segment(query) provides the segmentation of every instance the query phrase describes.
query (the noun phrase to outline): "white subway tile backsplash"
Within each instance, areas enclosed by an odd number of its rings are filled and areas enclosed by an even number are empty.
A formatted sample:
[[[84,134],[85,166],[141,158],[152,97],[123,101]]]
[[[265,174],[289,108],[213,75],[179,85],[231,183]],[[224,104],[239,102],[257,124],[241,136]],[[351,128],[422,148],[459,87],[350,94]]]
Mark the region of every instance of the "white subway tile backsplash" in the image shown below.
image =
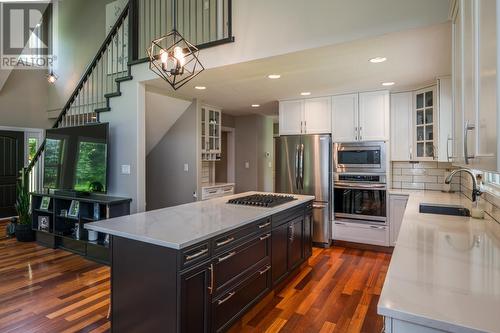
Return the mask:
[[[402,188],[405,189],[412,189],[423,190],[424,188],[424,183],[402,182]]]
[[[393,181],[392,186],[392,188],[397,189],[401,189],[402,187],[402,183],[399,181]]]
[[[413,177],[412,176],[404,175],[399,176],[395,175],[394,177],[393,175],[393,181],[407,182],[411,182],[413,181]]]
[[[393,168],[392,170],[392,174],[395,175],[401,175],[402,173],[402,169],[400,168]]]
[[[403,169],[408,168],[413,168],[412,164],[408,162],[393,162],[393,168],[399,168]]]
[[[452,169],[455,167],[453,167],[451,162],[438,162],[438,168],[443,169]]]
[[[414,168],[418,169],[420,168],[425,169],[438,168],[438,162],[429,162],[425,161],[427,162],[422,162],[416,163],[414,164]]]
[[[405,175],[425,175],[427,174],[427,170],[425,169],[402,169],[402,174]]]
[[[432,176],[440,176],[444,177],[447,170],[438,168],[439,169],[431,169],[427,170],[427,175]]]
[[[414,176],[413,179],[414,182],[421,183],[438,183],[437,180],[438,177],[436,176]]]

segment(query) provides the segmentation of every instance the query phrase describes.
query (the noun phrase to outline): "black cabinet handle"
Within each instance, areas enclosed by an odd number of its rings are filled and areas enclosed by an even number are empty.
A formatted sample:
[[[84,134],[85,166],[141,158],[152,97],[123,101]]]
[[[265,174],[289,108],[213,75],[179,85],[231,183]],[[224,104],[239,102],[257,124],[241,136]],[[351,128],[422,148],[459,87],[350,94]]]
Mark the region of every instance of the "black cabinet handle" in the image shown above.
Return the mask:
[[[220,305],[227,301],[236,294],[234,293],[236,292],[230,292],[226,297],[217,301],[218,305]]]

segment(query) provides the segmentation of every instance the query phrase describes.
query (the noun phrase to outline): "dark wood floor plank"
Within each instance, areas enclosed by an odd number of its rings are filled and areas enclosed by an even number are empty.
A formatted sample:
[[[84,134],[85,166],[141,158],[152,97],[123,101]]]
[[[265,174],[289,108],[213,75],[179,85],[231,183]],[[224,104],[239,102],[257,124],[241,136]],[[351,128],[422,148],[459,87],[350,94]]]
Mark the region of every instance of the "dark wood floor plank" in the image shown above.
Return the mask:
[[[13,239],[0,239],[0,333],[21,332],[33,333],[58,332],[78,332],[99,333],[110,332],[110,323],[106,317],[109,305],[110,287],[110,271],[108,267],[89,261],[77,255],[57,249],[48,249],[33,243],[20,243]],[[230,332],[318,332],[322,333],[343,332],[381,332],[382,318],[376,314],[377,303],[390,261],[390,254],[358,249],[333,247],[329,249],[315,248],[306,266],[277,293],[266,298],[230,329]]]

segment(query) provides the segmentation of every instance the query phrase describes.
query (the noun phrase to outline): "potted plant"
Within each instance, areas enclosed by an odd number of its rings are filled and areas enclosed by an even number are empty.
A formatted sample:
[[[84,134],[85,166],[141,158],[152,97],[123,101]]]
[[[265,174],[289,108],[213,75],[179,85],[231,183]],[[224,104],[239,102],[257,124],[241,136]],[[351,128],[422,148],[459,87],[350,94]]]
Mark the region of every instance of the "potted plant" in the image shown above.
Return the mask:
[[[35,240],[35,234],[32,228],[31,214],[30,207],[30,200],[27,183],[25,182],[26,176],[23,169],[21,177],[20,182],[17,183],[17,193],[16,208],[18,216],[18,221],[15,228],[15,232],[17,240],[23,242],[29,242]]]

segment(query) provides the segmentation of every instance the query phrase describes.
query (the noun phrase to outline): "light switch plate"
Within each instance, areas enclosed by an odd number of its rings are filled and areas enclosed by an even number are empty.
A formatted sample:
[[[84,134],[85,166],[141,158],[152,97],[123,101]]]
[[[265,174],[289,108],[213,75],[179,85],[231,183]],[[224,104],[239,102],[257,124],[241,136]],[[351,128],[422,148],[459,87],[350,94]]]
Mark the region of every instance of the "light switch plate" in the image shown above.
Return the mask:
[[[131,171],[131,169],[130,165],[121,165],[121,174],[128,175],[130,175]]]
[[[188,172],[189,170],[189,166],[186,162],[184,165],[184,168],[183,168],[185,172]]]
[[[245,163],[245,168],[248,169],[249,169],[250,166],[248,161],[246,162]]]

